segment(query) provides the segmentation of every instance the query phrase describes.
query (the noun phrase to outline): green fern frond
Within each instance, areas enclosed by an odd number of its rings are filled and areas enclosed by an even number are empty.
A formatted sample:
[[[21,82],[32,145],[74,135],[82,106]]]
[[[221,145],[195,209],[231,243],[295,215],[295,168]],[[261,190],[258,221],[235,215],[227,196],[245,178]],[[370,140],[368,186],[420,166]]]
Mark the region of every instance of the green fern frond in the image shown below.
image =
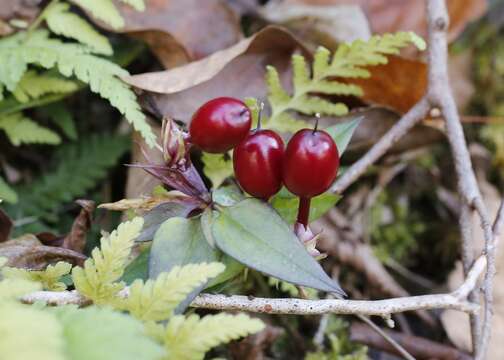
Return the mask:
[[[0,176],[0,204],[3,200],[5,201],[14,204],[18,202],[18,196],[14,189]]]
[[[102,179],[106,177],[108,169],[116,164],[121,156],[129,149],[130,141],[128,137],[118,136],[112,136],[108,134],[95,134],[80,141],[63,146],[58,151],[58,165],[56,169],[41,176],[35,181],[16,189],[20,195],[19,203],[15,208],[23,216],[32,216],[45,217],[60,207],[62,203],[69,202],[80,196],[84,195]]]
[[[45,19],[49,28],[53,33],[74,39],[83,44],[88,46],[96,53],[107,55],[112,55],[113,51],[111,46],[107,38],[99,33],[85,20],[76,14],[69,11],[70,5],[65,3],[57,3],[48,10],[45,16]]]
[[[97,304],[113,303],[118,292],[124,288],[124,282],[117,282],[121,277],[126,266],[128,256],[134,243],[134,239],[138,236],[143,226],[143,218],[137,217],[130,221],[120,224],[119,227],[108,236],[103,236],[101,240],[101,249],[95,248],[92,252],[91,258],[86,260],[84,264],[84,268],[77,267],[72,270],[72,279],[77,290],[82,294]]]
[[[382,36],[374,36],[367,41],[357,40],[349,44],[341,44],[331,58],[330,51],[321,47],[316,51],[311,70],[308,66],[304,57],[300,55],[293,55],[292,59],[293,75],[293,94],[291,95],[284,89],[280,81],[279,75],[275,68],[268,66],[266,76],[269,93],[268,98],[272,111],[270,121],[276,124],[280,124],[280,120],[288,110],[292,110],[308,115],[319,113],[336,116],[343,115],[348,112],[348,108],[342,103],[332,103],[314,95],[318,93],[336,95],[349,95],[362,96],[362,90],[358,86],[330,80],[335,77],[369,77],[370,73],[365,67],[374,65],[387,64],[387,55],[399,53],[400,49],[412,43],[421,50],[425,49],[425,41],[412,32],[399,32],[394,34],[386,34]]]
[[[156,139],[155,135],[147,122],[136,100],[136,96],[129,86],[118,78],[129,74],[128,72],[110,61],[90,54],[88,48],[79,44],[64,43],[59,40],[49,38],[47,31],[38,30],[28,35],[24,33],[20,36],[16,36],[17,42],[8,42],[12,46],[0,45],[0,84],[4,84],[9,91],[14,91],[23,74],[26,72],[28,64],[37,64],[48,69],[56,67],[61,74],[67,77],[74,76],[81,81],[89,85],[91,90],[107,100],[124,115],[133,126],[144,138],[149,146],[153,146]]]
[[[233,175],[233,168],[232,161],[225,158],[223,154],[213,154],[204,152],[202,158],[204,166],[204,173],[210,180],[214,189],[218,188],[224,181],[224,180]]]
[[[182,301],[196,288],[205,283],[210,279],[215,277],[225,269],[224,265],[219,263],[203,263],[201,264],[191,264],[180,267],[175,267],[168,273],[161,273],[156,280],[149,280],[145,283],[141,280],[136,280],[131,284],[128,298],[124,300],[123,308],[142,321],[158,321],[165,320],[171,317],[173,311],[178,305]]]
[[[0,283],[0,303],[8,300],[12,300],[35,291],[41,290],[41,284],[29,280],[23,279],[3,279]]]
[[[32,99],[36,99],[48,93],[68,93],[78,90],[78,85],[76,82],[51,75],[45,74],[38,74],[34,71],[27,71],[23,76],[17,85],[17,86],[13,92],[14,97],[21,103],[25,103]]]
[[[42,284],[43,289],[53,291],[63,291],[66,289],[66,285],[62,282],[60,282],[61,277],[70,273],[72,265],[68,263],[60,261],[54,265],[48,265],[45,270],[31,270],[18,268],[6,267],[2,268],[2,275],[7,279],[18,279],[29,280]]]
[[[124,26],[125,22],[119,11],[111,0],[74,0],[73,2],[90,12],[96,18],[103,21],[108,24],[115,29],[118,29]],[[143,0],[119,0],[122,2],[133,7],[136,11],[141,11],[145,10],[145,5]]]
[[[40,108],[41,113],[50,118],[53,123],[60,128],[60,130],[70,139],[75,141],[78,137],[77,130],[74,118],[72,113],[67,107],[64,102],[55,102]]]
[[[0,129],[4,131],[13,145],[18,146],[22,144],[37,143],[54,145],[59,144],[61,140],[58,134],[50,130],[39,125],[23,115],[22,113],[16,113],[0,117]]]
[[[291,132],[293,133],[303,128],[309,126],[307,122],[295,118],[291,116],[288,113],[284,112],[276,116],[269,119],[264,127],[276,130],[280,132]]]
[[[181,316],[173,316],[167,326],[164,336],[164,344],[168,354],[165,360],[199,360],[204,358],[204,354],[213,347],[248,335],[260,331],[264,328],[264,324],[258,319],[253,319],[243,314],[233,315],[222,313],[215,315],[208,315],[202,318],[194,314],[187,317]]]

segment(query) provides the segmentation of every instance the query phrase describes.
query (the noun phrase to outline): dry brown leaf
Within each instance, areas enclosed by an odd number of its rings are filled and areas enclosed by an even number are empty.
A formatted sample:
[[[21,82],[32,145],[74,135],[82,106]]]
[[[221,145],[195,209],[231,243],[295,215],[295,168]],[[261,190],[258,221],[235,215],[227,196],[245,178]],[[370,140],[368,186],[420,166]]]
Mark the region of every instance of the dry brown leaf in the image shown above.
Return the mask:
[[[290,4],[283,2],[270,2],[260,10],[260,14],[267,20],[273,23],[282,25],[286,27],[307,44],[313,44],[313,49],[321,45],[329,49],[334,50],[339,43],[352,41],[358,39],[368,39],[371,35],[368,21],[360,6],[352,5],[315,6],[303,4]]]
[[[37,15],[41,11],[39,6],[42,2],[42,0],[2,0],[0,3],[0,19],[7,21],[13,19],[20,19],[24,20],[28,22],[32,21]]]
[[[11,229],[12,229],[13,223],[9,216],[1,209],[0,210],[0,243],[2,243],[8,240]]]
[[[239,98],[251,97],[265,98],[267,91],[264,78],[266,65],[274,65],[284,76],[289,75],[291,55],[297,51],[303,51],[305,55],[309,56],[308,52],[291,34],[279,27],[271,26],[229,48],[215,53],[201,60],[171,70],[143,74],[127,77],[124,80],[131,85],[143,90],[158,93],[154,98],[163,115],[187,122],[194,111],[205,102],[218,96],[231,96]]]
[[[183,192],[175,191],[170,191],[164,196],[147,197],[137,198],[131,198],[123,199],[119,201],[112,203],[108,203],[100,204],[97,208],[103,208],[109,210],[116,211],[120,211],[135,210],[136,215],[141,215],[146,212],[165,202],[184,202],[184,200],[188,199],[188,196],[182,193]]]
[[[10,240],[0,244],[0,257],[5,257],[8,259],[7,266],[33,269],[37,270],[46,268],[50,264],[60,261],[66,261],[81,267],[86,257],[80,253],[65,248],[42,245],[35,235],[28,234],[18,238]]]
[[[86,243],[86,237],[87,233],[91,227],[92,223],[92,215],[95,208],[95,204],[94,201],[86,200],[77,200],[76,203],[81,206],[81,210],[79,214],[75,219],[72,226],[70,233],[66,235],[61,246],[61,247],[79,252],[79,253],[83,253]]]
[[[134,37],[142,39],[146,42],[165,67],[177,66],[189,60],[200,59],[218,50],[226,48],[238,42],[242,37],[238,16],[222,0],[207,0],[203,1],[195,0],[145,0],[145,11],[137,11],[123,2],[115,2],[125,20],[125,27],[118,29],[113,29],[101,21],[94,21],[100,26],[110,31],[132,34]],[[91,18],[93,14],[88,14]]]
[[[414,31],[418,34],[425,37],[426,35],[425,1],[411,0],[284,0],[288,3],[295,4],[326,5],[339,5],[343,4],[360,5],[368,16],[371,26],[372,31],[376,33],[394,32],[402,30],[407,31]],[[457,0],[447,0],[447,4],[450,17],[450,25],[448,35],[450,41],[455,39],[462,31],[469,22],[477,19],[485,13],[487,6],[487,0],[469,0],[465,1]]]
[[[377,104],[389,107],[402,113],[406,112],[417,102],[421,99],[426,92],[427,86],[427,65],[421,61],[415,60],[411,60],[398,56],[389,56],[388,60],[388,64],[368,67],[372,77],[365,79],[353,79],[348,82],[361,86],[364,92],[362,99],[368,103]]]

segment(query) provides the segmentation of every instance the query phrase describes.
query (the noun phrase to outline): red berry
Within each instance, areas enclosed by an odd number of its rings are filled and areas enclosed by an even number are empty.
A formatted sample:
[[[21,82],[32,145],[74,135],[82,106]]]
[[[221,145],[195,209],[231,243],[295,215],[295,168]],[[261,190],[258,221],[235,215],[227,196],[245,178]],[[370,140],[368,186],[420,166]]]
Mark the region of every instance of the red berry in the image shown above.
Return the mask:
[[[235,175],[238,182],[244,191],[255,197],[267,200],[273,195],[279,191],[282,185],[282,163],[284,151],[284,144],[282,139],[276,132],[269,130],[255,130],[248,135],[235,149],[233,155],[233,163]]]
[[[249,108],[240,100],[228,97],[221,97],[209,101],[200,107],[193,116],[189,127],[190,137],[190,141],[204,151],[211,153],[223,153],[232,149],[246,137],[251,127],[251,113]]]
[[[283,164],[283,181],[288,190],[302,198],[310,198],[327,191],[335,179],[339,168],[339,157],[338,150],[335,143],[329,134],[322,130],[303,129],[297,132],[290,140],[286,148]]]

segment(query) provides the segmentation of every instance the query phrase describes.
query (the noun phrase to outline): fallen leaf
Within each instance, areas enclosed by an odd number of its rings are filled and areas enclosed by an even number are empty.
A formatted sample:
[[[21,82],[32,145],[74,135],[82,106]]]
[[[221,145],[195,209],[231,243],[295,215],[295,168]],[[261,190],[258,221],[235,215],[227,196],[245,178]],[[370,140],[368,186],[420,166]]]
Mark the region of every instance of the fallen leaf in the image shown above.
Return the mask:
[[[402,113],[406,112],[420,100],[426,92],[427,86],[427,65],[421,61],[415,60],[411,60],[398,56],[388,56],[388,64],[368,67],[372,77],[365,79],[353,79],[349,82],[361,86],[364,92],[362,99],[367,102],[373,104],[377,104],[389,107]]]
[[[370,38],[371,34],[367,18],[360,6],[354,5],[340,5],[316,6],[305,4],[292,4],[284,2],[270,2],[260,10],[260,14],[268,21],[285,26],[305,42],[312,44],[313,49],[320,45],[333,50],[339,43],[352,41],[358,39],[366,39]]]
[[[119,29],[114,29],[101,21],[94,21],[100,26],[110,31],[125,33],[132,33],[136,38],[140,38],[147,42],[155,54],[165,66],[181,65],[182,60],[193,60],[202,58],[218,50],[226,48],[240,40],[242,36],[238,17],[222,0],[207,0],[203,1],[195,0],[145,0],[145,11],[137,11],[124,2],[114,2],[125,20],[125,26]],[[88,14],[91,18],[93,14]]]
[[[268,348],[282,335],[285,333],[284,328],[267,324],[265,328],[258,333],[251,335],[240,341],[235,341],[230,344],[230,350],[233,359],[250,360],[263,360],[269,358],[265,353]]]
[[[12,220],[9,217],[1,208],[0,210],[0,243],[2,243],[8,240],[10,232],[12,228],[13,224]]]
[[[29,1],[23,0],[10,0],[6,1],[0,1],[0,19],[6,21],[14,19],[20,19],[25,21],[30,22],[34,19],[40,11],[40,4],[43,0],[33,0]]]
[[[280,27],[270,26],[231,47],[213,54],[203,59],[166,71],[141,74],[123,78],[126,82],[140,89],[155,93],[153,97],[163,114],[178,120],[188,121],[195,110],[203,103],[217,96],[231,96],[243,99],[247,97],[265,98],[267,91],[264,79],[266,65],[274,65],[284,77],[290,75],[290,56],[297,51],[302,51],[306,56],[311,57],[306,49],[289,33]]]
[[[8,35],[12,33],[13,31],[12,27],[8,24],[2,20],[0,20],[0,37]]]
[[[66,261],[81,267],[86,257],[80,253],[65,248],[42,245],[35,235],[28,234],[19,238],[13,239],[0,244],[0,257],[5,257],[8,259],[7,266],[26,268],[37,270],[45,268],[50,264],[60,261]]]
[[[373,32],[382,34],[387,32],[406,31],[414,31],[425,38],[427,30],[425,12],[425,1],[411,0],[285,0],[286,3],[293,4],[328,5],[360,5],[368,16],[371,26]],[[451,42],[460,34],[469,22],[477,19],[483,15],[487,8],[487,0],[469,0],[465,1],[455,0],[448,0],[447,5],[450,18],[450,22],[448,34],[448,38]]]
[[[94,201],[86,200],[77,200],[76,203],[81,206],[81,210],[79,214],[75,219],[69,234],[66,235],[61,246],[63,248],[73,250],[80,253],[83,253],[86,243],[86,236],[92,224],[92,214],[95,209],[95,205]]]
[[[141,198],[123,199],[119,201],[112,203],[108,203],[100,204],[97,208],[103,208],[108,210],[119,211],[135,210],[136,215],[142,215],[152,209],[163,203],[170,202],[183,202],[188,199],[188,196],[178,191],[170,191],[165,194],[167,195],[159,196],[145,197]]]

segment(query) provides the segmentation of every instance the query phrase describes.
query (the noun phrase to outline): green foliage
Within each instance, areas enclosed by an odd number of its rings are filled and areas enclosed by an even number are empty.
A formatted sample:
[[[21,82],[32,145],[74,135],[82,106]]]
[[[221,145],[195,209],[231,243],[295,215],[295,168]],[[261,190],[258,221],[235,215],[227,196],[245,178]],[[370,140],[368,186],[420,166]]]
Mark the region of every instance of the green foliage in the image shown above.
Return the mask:
[[[194,314],[187,317],[179,316],[172,317],[162,335],[166,349],[168,353],[167,360],[198,360],[203,359],[206,351],[213,347],[262,330],[264,326],[260,320],[250,318],[244,314],[232,315],[222,313],[217,315],[209,315],[202,318]]]
[[[68,138],[75,141],[78,137],[77,131],[73,115],[63,102],[55,102],[40,108],[41,113],[50,118],[53,123],[60,128],[60,129]]]
[[[12,144],[16,146],[23,144],[35,143],[44,144],[53,144],[51,145],[59,144],[61,140],[58,134],[46,128],[39,125],[23,115],[22,113],[15,113],[0,117],[0,129],[4,131]]]
[[[182,301],[196,288],[204,284],[210,279],[215,277],[225,269],[221,263],[212,263],[191,264],[181,267],[177,266],[171,269],[170,273],[161,273],[156,280],[148,280],[145,283],[141,280],[137,280],[131,283],[129,297],[123,301],[122,307],[138,319],[145,321],[160,321],[171,317],[173,311],[178,305]]]
[[[118,159],[129,147],[129,141],[127,137],[110,136],[106,134],[100,134],[85,138],[78,143],[67,145],[61,148],[58,166],[54,171],[46,173],[33,182],[18,189],[21,194],[19,204],[15,210],[22,213],[22,216],[30,215],[45,216],[49,213],[55,211],[64,202],[72,201],[75,197],[81,196],[96,185],[98,181],[105,177],[109,168],[117,163]]]
[[[3,200],[5,201],[14,204],[18,202],[18,195],[1,176],[0,177],[0,204]]]
[[[217,188],[229,177],[233,175],[232,163],[229,159],[229,156],[226,154],[213,154],[204,152],[202,158],[204,166],[204,171],[205,175],[209,178],[212,183],[213,188]]]
[[[76,91],[78,88],[78,83],[50,74],[38,74],[34,71],[27,71],[18,83],[17,86],[13,92],[13,94],[17,101],[24,103],[28,102],[31,99],[37,99],[44,95],[51,93],[68,93]]]
[[[93,16],[102,21],[108,24],[115,29],[118,29],[124,26],[124,20],[119,11],[114,4],[112,0],[75,0],[74,2],[78,5],[90,12]],[[122,2],[131,6],[138,11],[142,11],[146,8],[143,0],[119,0]]]
[[[65,306],[47,310],[61,323],[63,329],[63,336],[58,338],[63,338],[65,345],[65,358],[70,360],[135,360],[139,359],[152,360],[160,359],[164,354],[163,349],[151,339],[146,336],[142,323],[131,317],[108,308],[100,308],[93,306],[82,309],[72,306]]]
[[[423,40],[412,32],[399,32],[395,34],[386,34],[382,36],[374,36],[367,41],[357,40],[348,44],[342,44],[332,56],[329,50],[321,47],[316,51],[310,72],[303,56],[297,55],[292,56],[293,80],[293,95],[289,94],[282,85],[277,70],[271,66],[267,67],[267,82],[269,90],[268,99],[272,109],[271,117],[266,126],[277,126],[283,121],[293,122],[286,116],[286,111],[293,110],[308,115],[318,113],[335,116],[344,115],[349,111],[344,103],[334,103],[312,94],[343,95],[353,95],[358,96],[362,95],[362,91],[358,86],[328,79],[335,77],[344,78],[369,77],[370,73],[364,67],[388,63],[386,55],[398,53],[400,49],[411,43],[422,49],[426,48]]]
[[[72,279],[77,290],[97,304],[105,304],[114,302],[118,292],[124,288],[124,283],[118,281],[122,276],[135,238],[139,235],[143,225],[143,218],[137,217],[130,221],[120,224],[118,228],[109,235],[104,235],[100,241],[101,245],[101,249],[95,248],[92,252],[92,257],[84,262],[84,268],[77,267],[72,270]]]
[[[72,265],[68,263],[60,261],[54,265],[49,265],[45,270],[30,270],[18,268],[6,267],[2,268],[2,274],[5,279],[21,279],[28,280],[42,284],[43,289],[53,291],[62,291],[66,289],[66,285],[60,281],[61,277],[70,273]]]
[[[96,53],[107,55],[112,55],[113,51],[111,46],[107,38],[99,33],[85,20],[74,13],[69,11],[70,5],[65,3],[56,3],[48,9],[45,16],[45,19],[49,28],[53,33],[77,40],[79,42],[88,46]]]

